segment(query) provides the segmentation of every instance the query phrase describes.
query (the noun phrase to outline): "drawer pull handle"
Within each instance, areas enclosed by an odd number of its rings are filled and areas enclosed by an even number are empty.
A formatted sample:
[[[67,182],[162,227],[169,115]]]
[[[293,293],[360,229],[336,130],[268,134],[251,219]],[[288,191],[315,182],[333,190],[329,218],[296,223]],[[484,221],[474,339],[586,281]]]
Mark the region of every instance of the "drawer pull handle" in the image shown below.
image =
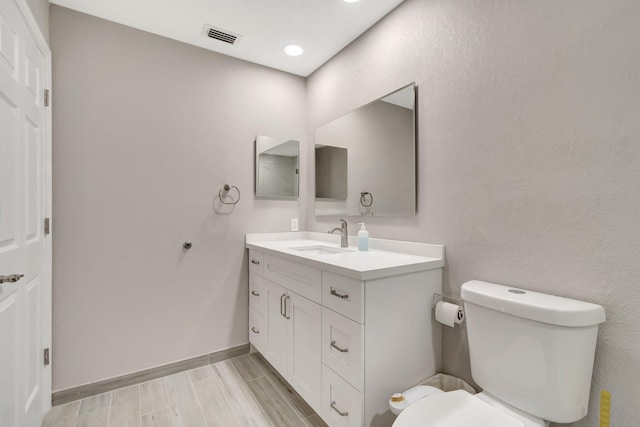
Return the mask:
[[[284,300],[284,316],[286,319],[290,319],[290,317],[287,312],[287,302],[291,297],[288,295],[287,295]]]
[[[253,290],[251,292],[252,295],[258,297],[256,296],[260,296],[260,293],[258,293]]]
[[[259,265],[260,263],[260,261],[253,259],[252,258],[251,263],[255,265]]]
[[[342,353],[346,353],[350,350],[347,348],[341,348],[336,345],[336,341],[334,340],[335,341],[331,341],[331,347],[332,347],[338,350],[338,351]]]
[[[340,294],[332,287],[331,286],[330,294],[337,297],[341,299],[349,299],[349,295],[347,294]]]
[[[261,332],[254,327],[251,327],[252,332],[256,333],[254,334],[258,334]]]
[[[340,416],[345,417],[349,415],[350,414],[346,411],[344,412],[340,411],[335,405],[336,403],[337,402],[333,401],[331,403],[331,409],[332,409],[337,412]]]

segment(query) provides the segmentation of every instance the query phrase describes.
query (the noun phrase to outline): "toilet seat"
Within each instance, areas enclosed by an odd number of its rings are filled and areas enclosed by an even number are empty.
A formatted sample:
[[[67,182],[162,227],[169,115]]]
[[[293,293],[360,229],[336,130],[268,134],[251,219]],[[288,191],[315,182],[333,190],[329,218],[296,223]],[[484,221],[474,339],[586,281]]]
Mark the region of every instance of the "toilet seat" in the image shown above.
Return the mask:
[[[458,390],[421,399],[402,412],[394,422],[393,427],[519,427],[524,427],[525,424],[463,390]]]

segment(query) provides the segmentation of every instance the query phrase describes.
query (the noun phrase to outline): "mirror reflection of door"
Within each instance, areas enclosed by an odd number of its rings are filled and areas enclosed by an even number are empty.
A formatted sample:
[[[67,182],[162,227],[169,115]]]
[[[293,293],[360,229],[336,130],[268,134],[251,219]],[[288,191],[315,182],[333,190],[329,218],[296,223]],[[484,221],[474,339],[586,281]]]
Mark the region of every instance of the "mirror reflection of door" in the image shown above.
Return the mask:
[[[290,139],[276,138],[265,136],[257,136],[256,141],[256,197],[267,198],[297,198],[299,193],[299,141]]]
[[[346,200],[348,192],[347,187],[348,180],[347,169],[348,158],[347,149],[337,147],[316,145],[315,150],[316,184],[316,199],[323,199]]]
[[[316,204],[322,203],[325,214],[331,213],[338,215],[345,213],[347,208],[348,190],[348,150],[344,148],[332,146],[324,146],[316,144],[315,149],[315,180],[316,186],[315,196]]]

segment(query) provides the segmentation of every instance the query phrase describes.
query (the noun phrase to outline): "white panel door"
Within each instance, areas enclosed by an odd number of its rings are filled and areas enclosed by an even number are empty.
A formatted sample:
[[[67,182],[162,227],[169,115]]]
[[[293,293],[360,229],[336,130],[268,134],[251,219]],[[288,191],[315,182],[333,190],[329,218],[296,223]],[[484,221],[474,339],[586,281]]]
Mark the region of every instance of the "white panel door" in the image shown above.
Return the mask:
[[[16,375],[18,359],[17,354],[17,331],[18,327],[16,303],[16,297],[14,289],[10,291],[5,288],[0,288],[0,402],[0,426],[7,426],[12,427],[18,425],[17,420],[18,395],[16,385]]]
[[[289,346],[287,379],[296,390],[315,411],[321,413],[321,324],[321,318],[322,310],[320,305],[290,291],[285,310],[289,318]]]
[[[47,271],[47,249],[43,227],[46,206],[45,113],[44,101],[45,59],[35,43],[17,6],[12,0],[1,0],[0,5],[0,276],[19,274],[25,275],[15,284],[0,284],[0,400],[0,425],[8,427],[25,427],[40,426],[50,393],[44,389],[51,371],[44,366],[42,357],[45,328],[50,328],[50,320],[46,318],[50,281]]]

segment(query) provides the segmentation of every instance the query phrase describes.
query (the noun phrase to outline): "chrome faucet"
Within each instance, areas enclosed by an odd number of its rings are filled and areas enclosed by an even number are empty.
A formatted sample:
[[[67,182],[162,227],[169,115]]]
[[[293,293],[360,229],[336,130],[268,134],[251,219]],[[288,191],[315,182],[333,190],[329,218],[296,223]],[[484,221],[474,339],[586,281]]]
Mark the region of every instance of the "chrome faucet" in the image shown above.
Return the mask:
[[[344,219],[340,219],[341,227],[337,227],[330,230],[327,232],[332,234],[337,231],[340,232],[341,238],[341,247],[343,248],[347,248],[348,246],[348,228],[347,223]]]

